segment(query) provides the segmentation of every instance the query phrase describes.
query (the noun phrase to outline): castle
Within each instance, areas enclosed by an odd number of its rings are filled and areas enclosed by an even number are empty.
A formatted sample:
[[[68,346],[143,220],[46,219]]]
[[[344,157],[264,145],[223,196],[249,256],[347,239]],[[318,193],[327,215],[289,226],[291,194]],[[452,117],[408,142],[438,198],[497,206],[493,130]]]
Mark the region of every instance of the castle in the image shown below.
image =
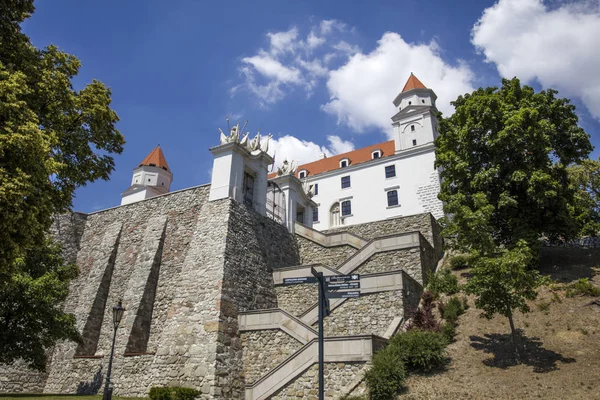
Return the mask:
[[[416,307],[428,273],[434,270],[442,253],[442,241],[435,217],[442,214],[438,199],[439,177],[433,165],[437,125],[434,93],[412,75],[394,103],[399,112],[393,117],[394,140],[298,166],[286,163],[270,176],[267,169],[274,159],[268,154],[268,143],[258,135],[251,140],[236,126],[221,135],[219,145],[209,149],[214,156],[212,183],[169,193],[173,175],[160,148],[155,149],[134,171],[131,187],[123,193],[121,206],[88,214],[73,213],[56,217],[52,234],[63,246],[65,260],[77,263],[81,274],[71,287],[65,310],[75,315],[83,343],[62,343],[52,350],[46,373],[34,373],[16,365],[0,366],[0,392],[98,393],[104,381],[112,337],[112,306],[121,300],[127,311],[118,329],[112,380],[117,396],[147,396],[150,386],[187,386],[200,390],[202,399],[257,399],[316,398],[317,287],[313,284],[284,286],[283,279],[310,275],[311,266],[326,275],[360,274],[360,298],[331,300],[331,314],[325,320],[326,397],[331,399],[365,391],[362,376],[375,352],[402,326],[404,320]]]

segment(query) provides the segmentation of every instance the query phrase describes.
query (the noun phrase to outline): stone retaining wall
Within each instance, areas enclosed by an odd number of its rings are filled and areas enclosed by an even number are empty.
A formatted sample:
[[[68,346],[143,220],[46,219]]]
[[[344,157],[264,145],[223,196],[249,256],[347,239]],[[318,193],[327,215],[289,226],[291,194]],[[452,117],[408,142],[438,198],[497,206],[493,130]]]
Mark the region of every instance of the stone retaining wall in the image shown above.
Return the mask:
[[[297,317],[318,301],[318,288],[317,284],[300,284],[302,285],[282,286],[276,286],[275,290],[276,290],[278,302],[278,307]]]
[[[30,374],[26,377],[4,374],[0,382],[0,392],[17,391],[13,382],[19,382],[23,391],[33,392],[43,390],[47,393],[98,393],[103,384],[112,337],[112,306],[122,299],[127,310],[117,333],[113,371],[115,396],[146,396],[151,386],[177,385],[198,388],[202,393],[200,398],[243,398],[244,378],[241,340],[237,328],[237,312],[272,307],[277,305],[271,274],[273,267],[298,265],[299,257],[294,238],[284,227],[229,199],[208,202],[209,186],[201,186],[86,215],[76,214],[59,218],[54,228],[59,240],[65,243],[66,257],[76,259],[81,274],[71,286],[65,310],[75,314],[78,325],[88,336],[86,347],[79,349],[72,343],[61,343],[53,350],[48,377]]]
[[[354,362],[350,363],[324,363],[325,391],[325,398],[331,400],[338,399],[341,392],[354,382],[356,378],[362,376],[369,364],[362,362]],[[275,400],[284,399],[313,400],[318,398],[318,366],[316,363],[303,373],[273,395],[270,399]]]
[[[298,247],[300,258],[300,264],[321,264],[333,268],[337,268],[340,264],[357,251],[354,247],[348,245],[344,245],[332,247],[324,247],[315,242],[295,234],[296,243]]]
[[[243,354],[243,363],[245,374],[245,384],[252,384],[278,365],[303,346],[300,342],[290,336],[286,333],[280,330],[275,329],[273,330],[251,331],[243,332],[241,336],[242,340]]]
[[[434,248],[437,255],[441,258],[443,240],[440,234],[440,228],[434,217],[429,213],[423,213],[410,216],[406,216],[393,218],[361,224],[343,226],[325,231],[323,233],[328,233],[344,231],[348,231],[360,236],[368,240],[387,235],[408,232],[419,231],[430,243]]]
[[[331,313],[324,321],[324,331],[326,337],[333,336],[341,336],[367,334],[371,334],[379,336],[383,336],[395,317],[404,317],[403,298],[402,290],[396,290],[363,295],[357,298],[348,299],[338,307],[334,309]],[[316,322],[312,327],[317,329]]]

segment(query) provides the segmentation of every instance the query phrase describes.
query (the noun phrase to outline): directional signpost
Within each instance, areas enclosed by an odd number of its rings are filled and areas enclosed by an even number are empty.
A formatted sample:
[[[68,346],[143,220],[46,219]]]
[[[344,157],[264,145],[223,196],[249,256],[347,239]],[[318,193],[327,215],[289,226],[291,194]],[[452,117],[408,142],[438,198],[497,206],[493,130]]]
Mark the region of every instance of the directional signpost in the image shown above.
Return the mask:
[[[360,296],[360,291],[355,289],[360,289],[360,274],[355,274],[345,275],[325,276],[311,267],[311,271],[312,277],[303,277],[283,278],[283,285],[291,285],[311,283],[318,283],[319,298],[318,303],[318,352],[319,374],[319,400],[324,400],[324,335],[323,322],[324,318],[330,314],[330,309],[329,298],[339,298],[343,299],[352,298],[356,298]],[[328,290],[335,290],[333,293]],[[337,291],[339,290],[349,290],[347,291]]]

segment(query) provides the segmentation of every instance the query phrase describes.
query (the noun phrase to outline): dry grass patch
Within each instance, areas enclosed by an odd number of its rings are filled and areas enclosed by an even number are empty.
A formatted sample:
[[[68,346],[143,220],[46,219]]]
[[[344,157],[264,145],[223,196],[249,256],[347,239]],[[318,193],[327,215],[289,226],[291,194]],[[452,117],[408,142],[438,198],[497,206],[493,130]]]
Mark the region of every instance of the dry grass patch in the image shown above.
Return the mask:
[[[473,299],[469,299],[471,307],[459,319],[456,341],[448,346],[448,355],[451,360],[444,371],[422,375],[412,375],[406,379],[407,390],[398,398],[415,400],[428,399],[528,399],[532,398],[553,399],[600,399],[598,385],[600,366],[600,303],[598,298],[583,296],[565,297],[567,285],[581,278],[588,278],[596,287],[600,286],[600,254],[588,251],[572,251],[565,255],[553,248],[550,255],[543,253],[541,271],[561,283],[550,288],[541,288],[539,298],[530,303],[532,313],[515,315],[516,326],[521,329],[519,337],[523,361],[519,366],[514,362],[508,320],[500,316],[488,321],[479,317],[480,311],[474,307]],[[463,282],[469,270],[455,271]],[[553,258],[558,253],[561,257]]]

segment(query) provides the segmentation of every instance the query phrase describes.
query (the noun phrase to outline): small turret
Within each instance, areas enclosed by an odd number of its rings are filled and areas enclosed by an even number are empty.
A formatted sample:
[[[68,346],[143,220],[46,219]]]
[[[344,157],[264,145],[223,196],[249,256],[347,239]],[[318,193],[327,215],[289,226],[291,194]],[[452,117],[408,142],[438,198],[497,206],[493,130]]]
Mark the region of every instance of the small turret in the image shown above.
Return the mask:
[[[134,170],[131,185],[122,195],[121,205],[128,204],[160,195],[169,192],[173,177],[168,165],[165,157],[159,144]]]
[[[400,94],[394,99],[393,103],[398,112],[392,117],[394,133],[395,147],[396,153],[418,146],[430,143],[434,141],[438,134],[437,130],[438,128],[436,101],[437,97],[435,93],[424,85],[412,72]]]

